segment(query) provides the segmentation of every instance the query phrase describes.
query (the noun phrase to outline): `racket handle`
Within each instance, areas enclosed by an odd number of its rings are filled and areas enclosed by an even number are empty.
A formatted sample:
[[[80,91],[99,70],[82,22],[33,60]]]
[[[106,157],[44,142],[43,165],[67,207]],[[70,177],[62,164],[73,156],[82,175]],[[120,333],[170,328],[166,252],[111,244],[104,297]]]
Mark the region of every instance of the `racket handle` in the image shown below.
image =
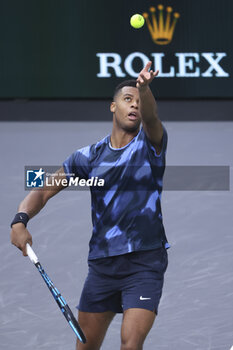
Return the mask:
[[[30,258],[31,262],[35,264],[39,262],[39,261],[36,255],[30,245],[27,243],[26,246],[28,257]]]

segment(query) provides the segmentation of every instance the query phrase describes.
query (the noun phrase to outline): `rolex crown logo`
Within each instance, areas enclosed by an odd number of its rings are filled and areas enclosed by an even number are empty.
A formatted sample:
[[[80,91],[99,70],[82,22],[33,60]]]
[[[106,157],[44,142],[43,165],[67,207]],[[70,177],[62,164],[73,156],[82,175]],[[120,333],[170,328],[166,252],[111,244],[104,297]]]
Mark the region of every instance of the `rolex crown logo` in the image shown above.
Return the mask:
[[[177,20],[180,16],[179,13],[176,12],[172,14],[173,9],[170,6],[166,8],[166,15],[164,15],[164,6],[160,4],[160,5],[157,6],[158,10],[158,14],[156,17],[156,8],[154,7],[150,7],[151,17],[151,21],[150,21],[148,13],[143,13],[147,25],[153,41],[157,44],[160,45],[166,45],[170,43],[173,37],[174,32]]]

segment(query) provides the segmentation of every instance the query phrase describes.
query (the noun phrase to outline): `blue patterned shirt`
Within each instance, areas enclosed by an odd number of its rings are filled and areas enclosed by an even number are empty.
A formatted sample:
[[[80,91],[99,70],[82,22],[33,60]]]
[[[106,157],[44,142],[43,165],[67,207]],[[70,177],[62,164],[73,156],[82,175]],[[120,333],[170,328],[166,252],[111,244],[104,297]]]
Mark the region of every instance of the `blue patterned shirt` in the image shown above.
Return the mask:
[[[91,187],[92,217],[93,228],[92,235],[89,245],[89,260],[111,256],[121,255],[130,252],[155,249],[164,245],[167,249],[168,245],[163,224],[161,206],[162,181],[165,168],[165,158],[167,143],[167,132],[163,126],[163,131],[162,150],[158,156],[155,150],[142,128],[129,144],[121,148],[115,149],[111,147],[110,140],[110,135],[95,144],[85,147],[74,152],[63,164],[68,179],[70,173],[74,173],[77,177],[87,179],[93,177],[103,178],[105,182],[104,188]]]

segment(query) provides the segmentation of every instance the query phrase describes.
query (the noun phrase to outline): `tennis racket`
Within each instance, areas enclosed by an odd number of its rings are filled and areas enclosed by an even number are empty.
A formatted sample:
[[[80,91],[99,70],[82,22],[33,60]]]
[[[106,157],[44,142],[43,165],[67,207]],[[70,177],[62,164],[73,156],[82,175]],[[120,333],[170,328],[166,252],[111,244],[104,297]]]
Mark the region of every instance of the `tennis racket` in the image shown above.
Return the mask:
[[[74,316],[71,310],[63,297],[56,287],[55,287],[53,283],[42,267],[38,259],[38,258],[29,244],[27,243],[26,248],[27,246],[27,254],[31,261],[36,267],[50,291],[58,305],[67,321],[74,332],[78,338],[82,343],[86,343],[86,339],[84,334],[82,330]]]

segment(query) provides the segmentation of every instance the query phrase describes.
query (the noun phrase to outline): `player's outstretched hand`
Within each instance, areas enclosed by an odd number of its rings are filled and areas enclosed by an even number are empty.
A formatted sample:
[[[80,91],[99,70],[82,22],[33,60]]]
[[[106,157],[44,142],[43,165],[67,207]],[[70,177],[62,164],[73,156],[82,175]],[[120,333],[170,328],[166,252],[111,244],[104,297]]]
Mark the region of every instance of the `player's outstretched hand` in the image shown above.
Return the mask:
[[[11,235],[11,243],[17,247],[21,250],[22,250],[24,256],[27,256],[26,245],[28,242],[31,246],[32,244],[32,237],[31,235],[23,223],[17,223],[12,226]]]
[[[137,79],[137,88],[141,89],[141,88],[145,87],[151,83],[153,79],[157,76],[159,72],[158,70],[154,72],[153,70],[150,70],[152,63],[150,60],[146,65],[141,71]]]

